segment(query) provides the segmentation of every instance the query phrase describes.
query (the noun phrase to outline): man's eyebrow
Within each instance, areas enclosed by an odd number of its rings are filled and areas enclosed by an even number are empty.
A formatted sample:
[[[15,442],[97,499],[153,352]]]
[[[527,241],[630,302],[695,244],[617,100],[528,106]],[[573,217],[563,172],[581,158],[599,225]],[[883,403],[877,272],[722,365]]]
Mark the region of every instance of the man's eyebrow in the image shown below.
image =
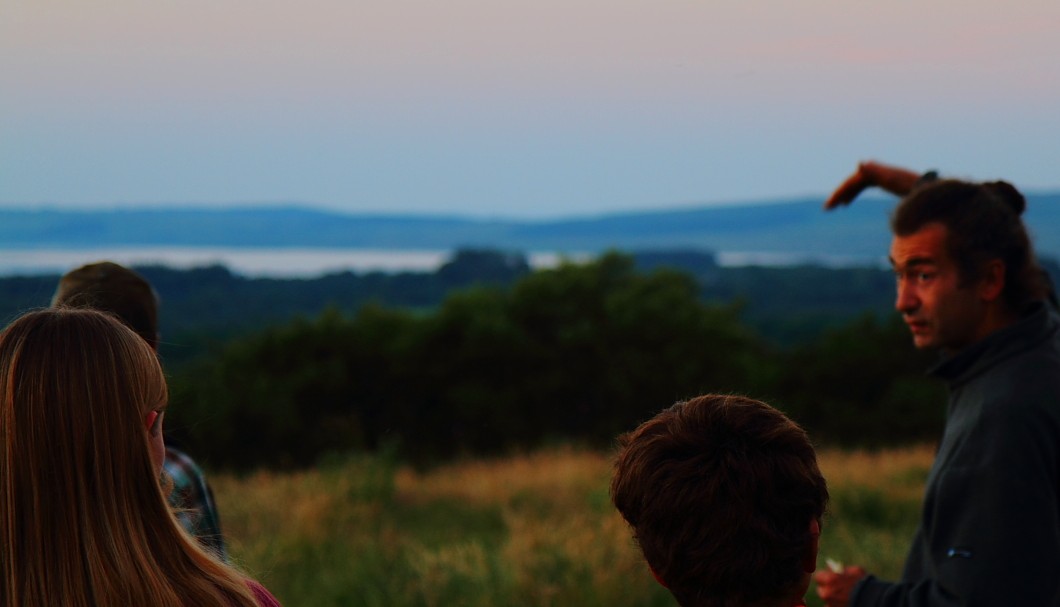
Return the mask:
[[[914,257],[905,261],[902,267],[906,269],[928,265],[934,266],[938,263],[933,257]],[[893,258],[889,256],[888,259],[893,268],[897,269],[900,267]]]

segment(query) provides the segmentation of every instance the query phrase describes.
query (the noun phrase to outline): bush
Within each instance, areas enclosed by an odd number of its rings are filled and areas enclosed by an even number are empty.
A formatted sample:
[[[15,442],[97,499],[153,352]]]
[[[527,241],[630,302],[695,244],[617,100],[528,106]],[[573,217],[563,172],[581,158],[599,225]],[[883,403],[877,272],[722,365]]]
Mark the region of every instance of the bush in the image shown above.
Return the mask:
[[[703,304],[694,279],[673,270],[637,271],[630,257],[611,253],[583,266],[569,263],[525,276],[510,288],[479,286],[451,293],[436,311],[417,313],[367,306],[352,316],[335,309],[233,341],[217,353],[182,369],[173,379],[172,427],[191,452],[215,465],[233,468],[310,466],[326,453],[375,451],[387,443],[404,459],[425,465],[463,455],[499,454],[562,441],[601,447],[671,403],[705,393],[743,393],[776,404],[808,428],[817,440],[848,445],[886,445],[935,438],[943,423],[942,387],[922,376],[931,356],[913,350],[905,327],[867,315],[788,351],[771,348],[745,325],[738,305]]]

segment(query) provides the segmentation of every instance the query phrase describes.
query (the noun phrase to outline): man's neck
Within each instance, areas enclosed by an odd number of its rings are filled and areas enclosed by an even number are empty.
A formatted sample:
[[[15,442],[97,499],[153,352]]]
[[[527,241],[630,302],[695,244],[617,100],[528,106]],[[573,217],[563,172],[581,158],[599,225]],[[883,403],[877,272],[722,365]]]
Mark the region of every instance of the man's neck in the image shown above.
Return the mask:
[[[1016,323],[1019,319],[1019,315],[1013,313],[1006,307],[998,305],[988,308],[974,335],[974,338],[968,343],[960,347],[954,348],[943,348],[943,352],[948,356],[953,356],[982,341],[991,335]]]

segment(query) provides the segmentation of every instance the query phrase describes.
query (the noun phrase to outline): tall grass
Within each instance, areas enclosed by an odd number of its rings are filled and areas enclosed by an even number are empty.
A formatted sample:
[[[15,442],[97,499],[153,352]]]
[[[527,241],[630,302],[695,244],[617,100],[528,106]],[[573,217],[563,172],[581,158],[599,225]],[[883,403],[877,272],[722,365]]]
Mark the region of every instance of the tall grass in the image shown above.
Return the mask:
[[[361,456],[335,460],[313,471],[284,474],[263,472],[247,477],[216,476],[212,480],[234,559],[268,586],[287,607],[343,605],[400,606],[674,606],[669,594],[654,583],[630,537],[629,530],[609,502],[610,455],[595,452],[561,449],[488,461],[467,461],[423,472],[397,465],[387,456]],[[820,460],[834,499],[825,525],[820,556],[863,565],[884,577],[896,577],[918,518],[920,495],[933,454],[927,447],[874,453],[823,452]]]

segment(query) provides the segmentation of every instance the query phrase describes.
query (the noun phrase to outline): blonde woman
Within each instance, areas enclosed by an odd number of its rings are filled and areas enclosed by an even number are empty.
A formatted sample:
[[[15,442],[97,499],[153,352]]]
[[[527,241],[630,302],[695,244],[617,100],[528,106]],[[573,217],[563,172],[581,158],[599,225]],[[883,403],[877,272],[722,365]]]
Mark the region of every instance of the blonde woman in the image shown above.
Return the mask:
[[[0,333],[0,603],[5,607],[97,606],[272,607],[280,605],[262,586],[219,561],[184,532],[169,509],[159,480],[164,449],[161,432],[168,390],[156,356],[147,343],[115,319],[101,312],[60,308],[29,312]]]

